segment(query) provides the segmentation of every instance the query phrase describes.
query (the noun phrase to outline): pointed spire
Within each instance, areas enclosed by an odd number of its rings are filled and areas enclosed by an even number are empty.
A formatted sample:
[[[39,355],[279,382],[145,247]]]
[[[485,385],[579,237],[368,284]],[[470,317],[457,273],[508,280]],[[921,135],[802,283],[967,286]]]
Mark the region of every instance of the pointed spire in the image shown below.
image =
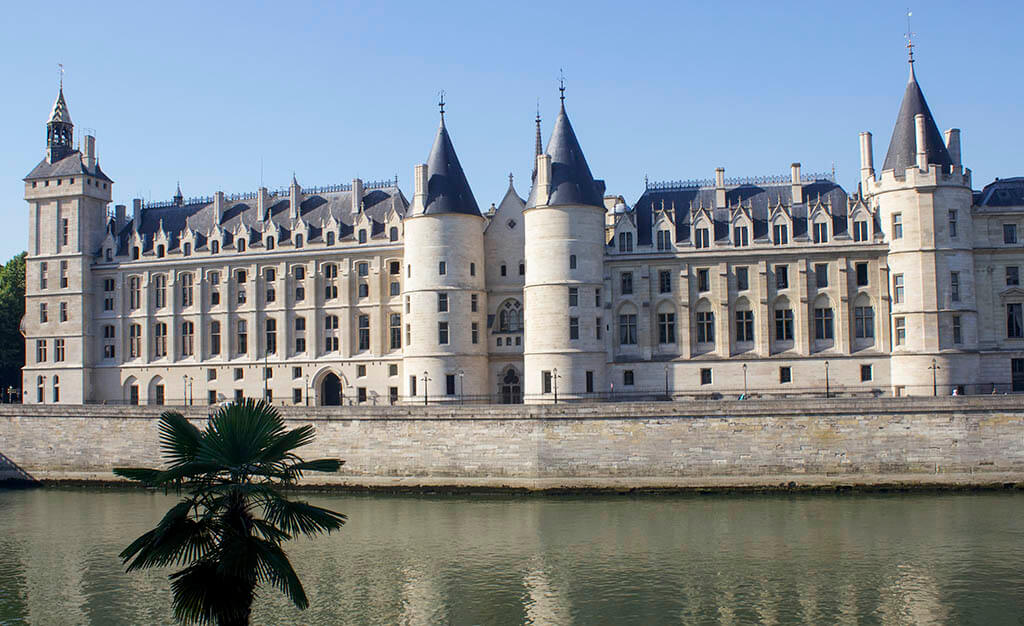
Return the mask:
[[[564,79],[559,83],[562,94],[562,105],[553,127],[545,153],[551,157],[551,171],[550,192],[547,202],[547,206],[564,205],[583,205],[603,207],[603,202],[567,114],[564,105]],[[532,191],[527,207],[536,206],[536,199]]]
[[[444,126],[444,119],[445,113],[444,109],[445,103],[445,93],[442,89],[439,94],[439,98],[440,120],[441,126]]]
[[[561,110],[564,112],[565,108],[564,104],[565,100],[565,83],[564,72],[560,68],[560,75],[559,86],[561,106]]]
[[[913,61],[911,58],[910,74],[882,170],[894,169],[901,175],[909,167],[917,163],[916,127],[915,116],[922,113],[925,117],[925,151],[928,163],[949,167],[953,162],[915,76]]]
[[[183,206],[183,196],[180,185],[180,180],[177,184],[176,192],[173,198],[175,205],[179,206]]]
[[[542,144],[541,121],[539,103],[539,99],[538,97],[535,121],[536,125],[535,144],[535,157],[542,154]]]
[[[439,104],[442,110],[441,122],[427,162],[427,192],[422,215],[433,215],[445,213],[458,213],[481,216],[477,203],[463,171],[445,124],[443,114],[444,98],[442,92]]]

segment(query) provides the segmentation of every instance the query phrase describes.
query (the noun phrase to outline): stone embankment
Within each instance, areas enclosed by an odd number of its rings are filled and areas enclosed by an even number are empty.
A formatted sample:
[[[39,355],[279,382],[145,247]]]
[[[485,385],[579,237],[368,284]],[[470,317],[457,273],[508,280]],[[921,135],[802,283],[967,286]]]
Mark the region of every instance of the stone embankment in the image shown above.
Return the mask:
[[[347,460],[340,474],[311,476],[306,484],[351,488],[400,489],[652,490],[898,488],[924,487],[957,488],[1024,485],[1024,404],[1019,396],[733,401],[488,406],[282,408],[290,427],[310,423],[317,428],[317,440],[301,452],[305,458],[338,457]],[[157,419],[163,407],[66,406],[0,406],[0,451],[32,475],[44,481],[114,481],[113,466],[159,466]],[[208,407],[189,407],[182,411],[201,422],[208,416]]]

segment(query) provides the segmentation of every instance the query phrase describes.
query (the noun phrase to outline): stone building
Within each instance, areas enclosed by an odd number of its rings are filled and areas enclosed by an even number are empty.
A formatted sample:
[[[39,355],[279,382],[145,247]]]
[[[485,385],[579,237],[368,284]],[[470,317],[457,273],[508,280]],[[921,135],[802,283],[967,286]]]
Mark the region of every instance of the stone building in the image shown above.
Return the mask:
[[[24,401],[32,403],[215,403],[244,396],[265,397],[278,404],[407,403],[439,401],[542,402],[569,399],[738,394],[848,393],[909,395],[1024,391],[1024,291],[1019,284],[1024,255],[1018,232],[1024,221],[1024,178],[998,179],[977,192],[961,159],[960,130],[939,131],[916,78],[911,58],[910,75],[883,167],[874,168],[872,134],[861,133],[861,181],[848,193],[828,175],[808,175],[794,162],[788,175],[729,180],[719,167],[713,179],[649,183],[631,208],[593,177],[563,101],[544,149],[538,114],[534,170],[527,199],[518,194],[512,182],[500,202],[481,214],[443,117],[426,163],[416,166],[411,203],[393,181],[303,188],[294,177],[288,189],[185,199],[180,190],[169,202],[120,205],[108,212],[113,182],[99,167],[93,135],[73,147],[73,126],[62,89],[47,123],[47,155],[24,179],[30,214],[25,331]]]

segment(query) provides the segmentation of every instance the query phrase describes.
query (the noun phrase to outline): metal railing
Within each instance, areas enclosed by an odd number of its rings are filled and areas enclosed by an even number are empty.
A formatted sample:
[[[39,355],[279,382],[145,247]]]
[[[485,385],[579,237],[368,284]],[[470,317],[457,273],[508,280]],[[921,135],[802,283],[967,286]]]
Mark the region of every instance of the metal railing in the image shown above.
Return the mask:
[[[645,181],[645,189],[653,191],[686,190],[691,189],[716,189],[716,180],[709,178],[703,179],[693,179],[658,181]],[[724,186],[763,185],[775,185],[788,184],[792,182],[791,175],[787,174],[744,177],[728,177],[724,179]],[[821,180],[835,182],[832,173],[815,173],[801,174],[800,183],[811,183]]]

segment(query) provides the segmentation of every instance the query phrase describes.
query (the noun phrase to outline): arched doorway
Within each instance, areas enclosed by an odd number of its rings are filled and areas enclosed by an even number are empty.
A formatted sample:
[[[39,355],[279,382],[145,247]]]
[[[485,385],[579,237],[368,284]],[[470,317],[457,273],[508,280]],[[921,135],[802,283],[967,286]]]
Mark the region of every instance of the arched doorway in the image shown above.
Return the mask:
[[[521,381],[518,373],[514,368],[510,367],[506,371],[501,380],[499,391],[501,404],[515,404],[523,402]]]
[[[320,404],[323,406],[340,406],[342,403],[342,386],[341,381],[337,375],[332,372],[330,372],[325,375],[321,384]]]

